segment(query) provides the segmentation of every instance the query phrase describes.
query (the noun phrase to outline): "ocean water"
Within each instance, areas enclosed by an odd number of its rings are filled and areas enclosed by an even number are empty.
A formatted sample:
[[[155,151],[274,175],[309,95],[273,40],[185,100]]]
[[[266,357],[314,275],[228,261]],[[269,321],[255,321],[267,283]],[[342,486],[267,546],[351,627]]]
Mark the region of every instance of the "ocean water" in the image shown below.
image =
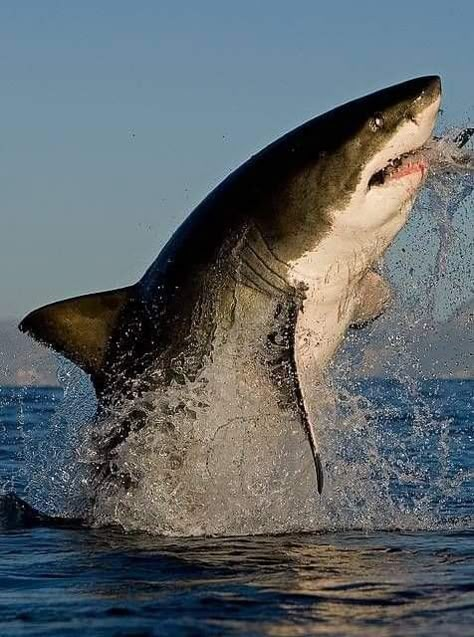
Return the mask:
[[[315,533],[231,538],[169,538],[118,529],[3,528],[0,532],[0,635],[98,635],[102,636],[189,635],[404,635],[473,635],[474,625],[474,540],[473,517],[474,485],[474,380],[418,381],[415,393],[396,380],[360,380],[357,392],[370,402],[372,436],[371,455],[378,444],[378,461],[385,469],[379,474],[365,471],[361,461],[358,474],[365,487],[358,491],[357,507],[363,513],[343,515],[348,503],[338,491],[325,495],[333,505],[325,510],[326,517],[334,512],[334,524]],[[38,480],[34,482],[37,449],[47,448],[52,481],[58,475],[51,426],[55,410],[63,403],[61,389],[0,388],[0,481],[4,491],[13,491],[31,500],[39,491]],[[355,464],[343,448],[332,457],[329,469],[338,474],[338,464]],[[376,499],[377,517],[370,503],[371,494],[382,489],[383,497]],[[51,489],[42,472],[43,490]]]

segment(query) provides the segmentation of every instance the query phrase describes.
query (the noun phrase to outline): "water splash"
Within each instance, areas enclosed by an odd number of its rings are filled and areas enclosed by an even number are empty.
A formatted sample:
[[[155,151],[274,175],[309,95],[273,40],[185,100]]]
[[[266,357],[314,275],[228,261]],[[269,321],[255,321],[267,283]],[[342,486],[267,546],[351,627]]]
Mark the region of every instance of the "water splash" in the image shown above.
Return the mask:
[[[91,382],[81,370],[64,358],[57,356],[58,364],[57,374],[59,383],[63,389],[63,398],[49,422],[48,429],[39,436],[37,431],[32,431],[25,435],[28,462],[26,466],[28,480],[26,490],[26,497],[39,509],[53,515],[61,515],[69,517],[79,517],[87,513],[89,493],[88,488],[88,468],[81,464],[78,452],[84,437],[84,429],[93,422],[96,409],[96,401]]]
[[[329,528],[376,528],[431,529],[465,523],[466,516],[455,519],[446,515],[462,484],[474,477],[461,469],[454,470],[452,460],[459,442],[453,435],[453,419],[433,409],[433,398],[440,395],[446,408],[453,396],[443,393],[438,377],[472,376],[472,365],[461,343],[451,355],[450,364],[441,365],[433,348],[437,333],[445,329],[443,322],[467,309],[473,292],[472,286],[474,263],[472,251],[474,225],[472,219],[474,180],[474,154],[467,148],[459,149],[459,131],[450,130],[426,149],[431,169],[427,184],[407,226],[387,256],[384,271],[396,290],[396,300],[390,311],[367,332],[350,335],[332,368],[330,380],[333,392],[339,394],[331,414],[321,414],[319,432],[323,452],[330,461],[328,467],[330,496],[322,500],[322,517]],[[465,317],[465,325],[457,325],[459,333],[465,332],[467,344],[472,326]],[[384,394],[376,395],[381,385],[380,377],[386,377]],[[370,378],[361,381],[361,372]],[[456,339],[448,347],[456,347]],[[371,383],[370,376],[379,377]]]

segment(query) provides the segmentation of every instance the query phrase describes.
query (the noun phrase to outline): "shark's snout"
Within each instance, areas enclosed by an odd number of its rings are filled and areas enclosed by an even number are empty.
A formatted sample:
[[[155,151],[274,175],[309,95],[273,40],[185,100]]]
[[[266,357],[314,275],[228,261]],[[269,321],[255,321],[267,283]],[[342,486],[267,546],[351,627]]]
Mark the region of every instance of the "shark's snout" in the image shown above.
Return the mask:
[[[425,78],[419,78],[419,80],[414,80],[418,93],[411,101],[407,100],[408,108],[407,117],[421,129],[421,135],[426,141],[431,134],[435,124],[441,102],[442,91],[441,84],[441,79],[437,76],[429,76]]]
[[[418,96],[414,100],[412,108],[412,116],[415,123],[422,125],[429,119],[433,125],[438,113],[442,95],[441,82],[440,78],[436,76],[431,77],[426,79],[425,83]]]
[[[420,89],[420,93],[425,96],[427,100],[433,101],[438,98],[441,94],[441,80],[439,76],[435,75],[425,76],[411,81],[419,85]],[[410,80],[406,83],[409,84]]]
[[[433,101],[440,99],[442,91],[441,78],[438,76],[428,76],[426,79],[426,86],[424,89],[424,93],[427,99]]]
[[[441,99],[441,80],[439,76],[433,75],[413,79],[386,89],[386,95],[394,101],[404,102],[412,107],[412,115],[415,116],[431,104]]]

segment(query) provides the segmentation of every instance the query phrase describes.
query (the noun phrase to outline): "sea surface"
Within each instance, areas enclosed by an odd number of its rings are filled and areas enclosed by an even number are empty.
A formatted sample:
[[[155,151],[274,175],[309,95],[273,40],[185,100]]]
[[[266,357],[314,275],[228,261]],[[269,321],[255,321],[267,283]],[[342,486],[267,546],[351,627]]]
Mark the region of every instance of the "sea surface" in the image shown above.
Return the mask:
[[[162,538],[143,533],[125,533],[118,529],[5,528],[0,529],[0,636],[63,636],[82,635],[112,636],[179,635],[296,635],[425,636],[474,635],[474,532],[473,528],[474,474],[474,380],[421,382],[418,386],[425,410],[415,408],[402,385],[394,381],[367,381],[365,388],[374,406],[374,427],[396,432],[401,454],[412,462],[399,468],[404,473],[417,461],[422,467],[423,482],[410,488],[425,490],[426,499],[416,497],[417,504],[397,530],[392,521],[389,528],[351,528],[299,535],[232,538]],[[60,388],[0,388],[0,482],[3,492],[14,491],[21,496],[32,497],[27,485],[34,473],[35,455],[30,453],[31,441],[47,437],[50,419],[63,398]],[[425,503],[420,520],[410,529],[405,520],[415,519],[421,502]],[[48,442],[53,463],[55,450],[50,437]],[[400,477],[400,489],[406,488],[406,475]],[[391,469],[391,490],[398,488]],[[420,418],[426,420],[420,437]],[[415,420],[418,434],[412,437]],[[423,519],[431,521],[423,529]]]

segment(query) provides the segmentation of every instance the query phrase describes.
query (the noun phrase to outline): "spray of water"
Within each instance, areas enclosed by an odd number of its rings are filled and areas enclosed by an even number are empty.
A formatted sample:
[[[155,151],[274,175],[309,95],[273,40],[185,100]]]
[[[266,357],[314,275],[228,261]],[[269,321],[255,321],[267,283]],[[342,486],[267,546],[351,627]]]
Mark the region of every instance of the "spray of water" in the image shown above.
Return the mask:
[[[454,469],[452,460],[459,442],[450,433],[453,419],[448,417],[450,396],[442,393],[439,376],[446,378],[472,374],[466,354],[462,349],[451,353],[451,365],[442,365],[429,348],[444,322],[464,309],[472,296],[473,262],[472,193],[474,189],[474,156],[468,147],[458,147],[462,131],[450,130],[425,148],[432,173],[407,227],[387,256],[384,271],[396,291],[394,306],[370,331],[350,336],[331,369],[330,382],[334,393],[338,395],[332,416],[324,415],[318,420],[327,425],[319,431],[323,449],[332,462],[328,467],[329,497],[322,501],[323,519],[329,528],[376,528],[431,529],[465,523],[446,516],[463,483],[474,477],[462,469]],[[444,408],[437,411],[434,405],[440,395]],[[468,322],[461,329],[468,331]]]
[[[407,227],[386,259],[385,270],[397,292],[394,308],[368,332],[349,338],[325,380],[315,384],[310,407],[325,466],[326,484],[322,497],[317,496],[311,455],[299,422],[285,409],[271,411],[259,387],[249,392],[247,379],[235,371],[232,359],[209,363],[201,377],[126,401],[98,423],[93,423],[90,389],[71,367],[62,368],[65,401],[53,421],[49,437],[35,448],[29,491],[35,502],[51,512],[87,515],[93,524],[118,524],[127,529],[143,529],[155,533],[177,535],[278,533],[302,530],[433,528],[450,523],[442,516],[446,503],[468,476],[451,472],[450,421],[432,412],[432,401],[422,381],[430,375],[421,352],[412,346],[458,309],[473,292],[463,283],[472,279],[472,253],[468,253],[470,226],[462,214],[472,203],[474,155],[459,139],[460,131],[448,131],[425,148],[432,167],[429,181]],[[107,441],[123,421],[140,422],[109,458],[109,473],[99,490],[91,468],[98,460],[97,440]],[[379,374],[391,380],[372,382],[360,377]],[[232,407],[239,403],[238,418]]]
[[[26,493],[28,500],[35,503],[38,509],[56,515],[65,515],[72,517],[81,517],[87,514],[89,493],[88,486],[89,468],[80,463],[77,451],[82,443],[84,430],[94,419],[96,408],[96,402],[92,385],[87,376],[77,367],[65,359],[58,357],[58,380],[64,391],[63,398],[49,422],[49,427],[44,430],[35,429],[29,432],[25,438],[28,478]]]

